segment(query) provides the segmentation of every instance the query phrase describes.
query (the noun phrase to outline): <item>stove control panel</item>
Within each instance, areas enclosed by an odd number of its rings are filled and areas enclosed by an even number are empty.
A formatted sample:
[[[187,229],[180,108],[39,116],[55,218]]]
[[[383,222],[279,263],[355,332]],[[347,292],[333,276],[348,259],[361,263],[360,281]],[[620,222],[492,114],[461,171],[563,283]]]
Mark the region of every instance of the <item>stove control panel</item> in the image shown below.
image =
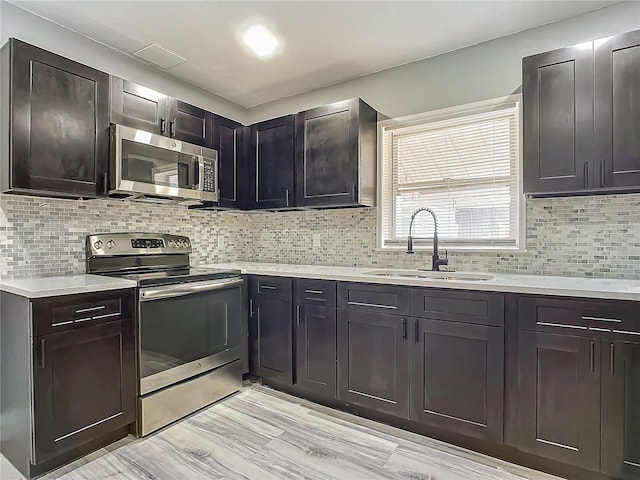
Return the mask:
[[[143,255],[176,254],[190,254],[192,251],[189,237],[176,235],[151,233],[114,233],[112,234],[102,234],[90,235],[86,237],[86,252],[88,257],[107,256]]]
[[[164,240],[155,238],[153,239],[145,238],[147,239],[141,238],[137,238],[135,239],[131,239],[131,244],[132,248],[164,248],[165,246]]]

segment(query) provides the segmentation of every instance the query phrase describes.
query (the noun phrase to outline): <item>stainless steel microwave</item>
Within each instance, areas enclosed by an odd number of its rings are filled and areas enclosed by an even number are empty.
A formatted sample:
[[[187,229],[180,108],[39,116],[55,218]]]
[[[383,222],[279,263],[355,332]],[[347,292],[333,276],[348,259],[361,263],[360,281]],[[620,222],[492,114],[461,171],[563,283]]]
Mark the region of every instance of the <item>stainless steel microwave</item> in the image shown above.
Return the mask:
[[[109,195],[119,197],[128,197],[132,199],[154,201],[171,200],[195,204],[205,201],[218,201],[218,158],[215,150],[191,144],[175,139],[120,125],[111,124],[111,162],[109,180]]]

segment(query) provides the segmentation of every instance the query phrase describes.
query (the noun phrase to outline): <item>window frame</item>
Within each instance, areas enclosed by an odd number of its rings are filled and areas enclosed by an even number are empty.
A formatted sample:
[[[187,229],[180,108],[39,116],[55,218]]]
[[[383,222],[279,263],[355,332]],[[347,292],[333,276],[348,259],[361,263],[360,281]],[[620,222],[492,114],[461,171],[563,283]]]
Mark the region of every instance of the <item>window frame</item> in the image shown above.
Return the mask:
[[[390,127],[410,126],[440,121],[452,120],[468,115],[502,108],[507,104],[515,104],[518,112],[516,129],[517,133],[515,171],[517,193],[515,210],[517,217],[515,245],[502,244],[497,239],[494,245],[473,243],[465,245],[463,241],[459,241],[454,244],[443,239],[439,239],[439,248],[462,252],[526,252],[526,235],[525,196],[523,192],[522,164],[523,160],[523,145],[522,94],[518,93],[506,96],[434,110],[378,122],[377,184],[377,201],[376,250],[388,252],[406,250],[406,242],[385,240],[384,235],[384,225],[385,209],[390,208],[385,204],[384,186],[384,177],[386,162],[390,160],[385,158],[387,147],[385,141],[385,131]],[[418,251],[431,252],[433,248],[433,242],[432,238],[414,239],[414,250]],[[394,196],[392,191],[388,196],[394,202]],[[423,221],[431,221],[426,216]],[[392,147],[387,149],[392,152]],[[388,187],[393,189],[393,184]]]

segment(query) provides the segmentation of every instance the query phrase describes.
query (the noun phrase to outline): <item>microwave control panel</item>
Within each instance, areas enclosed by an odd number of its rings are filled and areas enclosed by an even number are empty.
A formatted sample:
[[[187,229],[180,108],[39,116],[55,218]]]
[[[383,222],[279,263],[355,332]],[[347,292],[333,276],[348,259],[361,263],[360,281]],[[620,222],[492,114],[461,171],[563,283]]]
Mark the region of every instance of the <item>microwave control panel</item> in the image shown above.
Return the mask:
[[[208,192],[216,192],[216,170],[214,161],[206,158],[204,158],[203,161],[204,172],[203,179],[203,191]]]

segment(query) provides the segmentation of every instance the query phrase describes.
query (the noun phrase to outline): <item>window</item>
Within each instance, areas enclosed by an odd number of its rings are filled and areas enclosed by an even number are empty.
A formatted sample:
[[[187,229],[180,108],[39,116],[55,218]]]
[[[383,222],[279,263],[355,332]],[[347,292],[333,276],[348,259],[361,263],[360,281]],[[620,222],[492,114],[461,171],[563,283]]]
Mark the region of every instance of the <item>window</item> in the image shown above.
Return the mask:
[[[522,190],[520,178],[521,149],[520,94],[508,97],[381,122],[379,127],[382,143],[379,171],[378,243],[381,248],[406,248],[410,217],[417,208],[429,207],[437,214],[439,239],[442,247],[473,250],[522,248]],[[430,248],[432,244],[433,222],[428,213],[421,213],[413,224],[413,236],[423,239],[415,242],[416,247]]]

